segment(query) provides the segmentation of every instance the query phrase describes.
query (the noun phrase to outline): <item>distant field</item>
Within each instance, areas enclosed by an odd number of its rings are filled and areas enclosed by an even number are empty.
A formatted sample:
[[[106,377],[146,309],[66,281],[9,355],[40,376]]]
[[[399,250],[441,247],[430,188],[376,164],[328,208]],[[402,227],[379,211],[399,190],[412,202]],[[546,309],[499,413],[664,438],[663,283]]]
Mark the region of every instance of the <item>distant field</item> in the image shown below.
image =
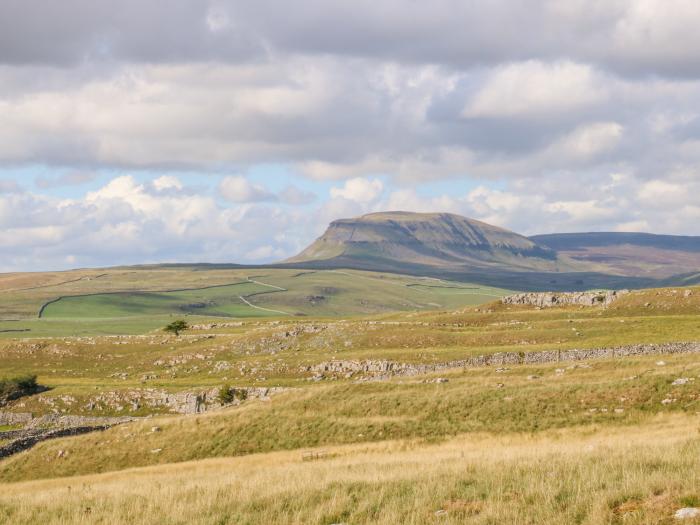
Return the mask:
[[[64,297],[48,305],[42,312],[42,318],[110,318],[172,314],[190,314],[233,317],[255,317],[284,314],[283,312],[274,312],[252,308],[243,301],[242,297],[246,297],[259,293],[270,293],[268,289],[252,283],[242,282],[242,283],[195,290],[164,292],[116,292],[82,296]]]
[[[506,290],[458,282],[371,272],[334,270],[308,271],[273,269],[250,271],[191,267],[187,268],[124,268],[41,274],[7,274],[0,277],[0,291],[5,299],[0,305],[0,337],[10,337],[77,334],[142,333],[158,326],[169,316],[254,318],[304,316],[325,317],[366,315],[411,310],[447,309],[484,303],[505,295]]]

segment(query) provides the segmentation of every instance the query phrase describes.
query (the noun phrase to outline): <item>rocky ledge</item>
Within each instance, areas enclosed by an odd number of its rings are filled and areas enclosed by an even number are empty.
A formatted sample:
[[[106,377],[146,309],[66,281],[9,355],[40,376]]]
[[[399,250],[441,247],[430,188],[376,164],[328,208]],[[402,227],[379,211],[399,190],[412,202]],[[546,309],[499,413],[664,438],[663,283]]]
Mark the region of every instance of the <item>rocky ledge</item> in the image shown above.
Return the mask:
[[[564,292],[560,293],[544,292],[534,292],[522,293],[504,297],[500,300],[503,304],[516,305],[530,305],[542,308],[570,305],[583,306],[601,306],[606,307],[623,295],[629,293],[629,290],[613,290],[609,291],[579,292]]]

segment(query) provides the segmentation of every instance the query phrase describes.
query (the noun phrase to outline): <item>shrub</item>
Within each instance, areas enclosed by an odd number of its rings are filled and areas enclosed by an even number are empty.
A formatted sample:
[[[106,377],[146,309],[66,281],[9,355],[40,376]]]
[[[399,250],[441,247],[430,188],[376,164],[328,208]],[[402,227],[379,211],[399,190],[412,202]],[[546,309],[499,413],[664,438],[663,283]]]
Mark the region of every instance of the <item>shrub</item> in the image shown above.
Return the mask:
[[[18,398],[38,392],[40,388],[36,381],[37,377],[36,375],[26,375],[18,377],[0,380],[0,404],[3,404]]]
[[[229,385],[225,385],[220,388],[219,393],[219,400],[221,404],[231,404],[234,400],[245,401],[248,396],[248,392],[244,389],[239,389],[233,388]]]
[[[225,385],[220,388],[219,393],[219,400],[221,404],[227,404],[231,403],[234,399],[235,394],[235,390],[228,385]]]

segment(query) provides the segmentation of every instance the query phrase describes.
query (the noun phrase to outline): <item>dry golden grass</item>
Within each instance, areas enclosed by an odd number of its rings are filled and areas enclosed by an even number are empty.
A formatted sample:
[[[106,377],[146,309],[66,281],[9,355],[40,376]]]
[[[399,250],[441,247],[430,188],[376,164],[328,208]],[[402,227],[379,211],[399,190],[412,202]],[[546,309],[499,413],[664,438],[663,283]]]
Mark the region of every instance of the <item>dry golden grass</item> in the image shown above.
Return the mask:
[[[671,523],[674,510],[700,497],[700,418],[696,416],[660,416],[636,429],[587,427],[534,434],[513,434],[506,436],[479,434],[459,437],[435,446],[410,440],[326,448],[325,459],[303,462],[301,450],[165,465],[76,478],[5,484],[0,494],[0,520],[6,523],[130,523],[204,524],[221,523],[408,523],[588,523]]]

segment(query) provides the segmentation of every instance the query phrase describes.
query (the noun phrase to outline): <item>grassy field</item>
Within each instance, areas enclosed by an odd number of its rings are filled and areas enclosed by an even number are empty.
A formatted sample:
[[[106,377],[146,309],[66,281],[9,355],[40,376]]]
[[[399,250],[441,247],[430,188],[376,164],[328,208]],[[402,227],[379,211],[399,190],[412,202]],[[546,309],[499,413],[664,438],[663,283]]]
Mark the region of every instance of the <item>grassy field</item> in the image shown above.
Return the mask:
[[[272,397],[270,401],[252,401],[239,408],[190,417],[166,417],[65,440],[45,442],[30,451],[0,463],[0,479],[9,481],[110,471],[131,467],[224,456],[234,456],[278,450],[402,439],[437,441],[464,433],[485,432],[494,434],[536,432],[595,424],[635,426],[649,421],[659,414],[679,414],[696,415],[700,410],[700,380],[680,386],[672,384],[679,377],[700,377],[700,363],[693,354],[664,357],[664,366],[657,366],[658,356],[593,362],[584,366],[555,364],[536,366],[519,366],[503,372],[488,368],[443,373],[446,383],[425,382],[423,378],[396,378],[391,381],[358,383],[344,382],[312,385]],[[56,461],[58,450],[66,450],[67,456]],[[161,428],[160,432],[150,432],[155,423]]]
[[[498,523],[671,524],[676,509],[697,504],[700,499],[700,462],[699,417],[662,416],[632,430],[628,427],[588,425],[584,427],[536,434],[471,434],[432,444],[419,441],[398,441],[324,448],[320,460],[304,462],[301,450],[164,465],[107,474],[2,485],[0,496],[0,519],[7,523],[255,524],[282,523],[327,525],[333,523],[459,523],[492,524]]]
[[[174,314],[137,316],[146,335],[10,338],[0,341],[0,378],[32,373],[50,390],[12,402],[2,410],[39,413],[154,416],[102,432],[48,441],[0,462],[0,523],[97,523],[271,523],[673,523],[673,511],[682,506],[700,506],[698,455],[700,448],[700,361],[695,353],[500,367],[458,368],[435,373],[367,381],[363,375],[326,374],[319,379],[311,367],[336,360],[387,360],[403,363],[430,364],[501,351],[520,352],[700,340],[700,289],[668,289],[633,291],[608,307],[561,307],[546,309],[492,303],[438,310],[381,313],[363,317],[288,317],[256,318],[188,317],[202,325],[177,338],[146,326],[150,319],[165,324]],[[167,410],[122,401],[151,391],[188,392],[223,386],[288,388],[266,400],[248,400],[240,406],[189,416],[166,414]],[[437,285],[442,295],[469,293],[465,286],[438,281],[386,285],[419,294]],[[81,323],[118,323],[114,318],[77,320],[49,317],[34,323],[55,323],[54,330],[70,332]],[[319,459],[302,461],[308,450],[315,450]],[[118,399],[114,406],[94,402],[104,398]]]
[[[238,284],[226,285],[207,289],[172,292],[122,292],[70,297],[64,297],[46,307],[42,313],[42,317],[68,319],[137,317],[169,314],[180,315],[196,313],[202,315],[230,317],[258,317],[284,314],[284,312],[274,312],[252,308],[243,301],[242,297],[268,292],[264,287],[251,283],[243,282]]]
[[[438,308],[454,308],[487,302],[507,294],[506,290],[455,282],[371,272],[334,270],[330,271],[309,271],[270,269],[257,271],[212,269],[205,267],[178,268],[166,267],[142,268],[135,267],[100,270],[86,270],[41,274],[0,274],[0,292],[4,295],[0,307],[0,337],[61,335],[143,333],[158,326],[165,316],[223,317],[248,318],[311,316],[316,317],[353,316],[411,310],[432,310]]]
[[[219,386],[228,382],[238,386],[258,386],[307,387],[314,373],[308,367],[334,360],[389,360],[403,363],[432,364],[501,351],[520,352],[559,349],[610,347],[629,344],[700,340],[700,292],[687,296],[670,290],[635,292],[621,299],[610,308],[562,308],[544,309],[507,307],[499,304],[444,311],[397,313],[364,318],[301,318],[245,319],[235,322],[219,318],[189,317],[190,322],[203,323],[203,329],[189,330],[179,339],[159,331],[173,317],[167,316],[134,317],[134,324],[119,320],[64,320],[59,318],[33,321],[37,336],[27,339],[8,338],[0,342],[0,378],[32,373],[38,375],[39,382],[51,388],[48,392],[23,401],[24,406],[16,409],[44,413],[53,409],[70,413],[91,414],[86,407],[96,395],[106,392],[137,392],[151,387],[173,391]],[[93,336],[98,332],[149,333],[144,336]],[[60,337],[40,337],[39,327],[48,327],[47,334]],[[118,415],[106,406],[99,415]],[[62,400],[64,395],[75,399],[69,406]],[[119,414],[132,412],[128,406]],[[132,413],[143,415],[143,408]],[[74,333],[81,337],[66,337]]]

